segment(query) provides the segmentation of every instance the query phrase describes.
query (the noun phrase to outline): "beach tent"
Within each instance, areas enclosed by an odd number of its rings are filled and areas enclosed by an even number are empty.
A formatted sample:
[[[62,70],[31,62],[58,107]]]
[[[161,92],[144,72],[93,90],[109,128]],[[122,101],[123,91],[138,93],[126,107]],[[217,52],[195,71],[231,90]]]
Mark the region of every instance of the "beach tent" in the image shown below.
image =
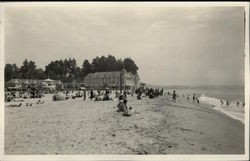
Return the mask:
[[[53,100],[56,101],[61,101],[66,99],[66,96],[62,94],[56,94],[53,96]]]
[[[38,83],[37,80],[32,80],[32,84],[37,84]]]
[[[8,87],[9,90],[21,90],[21,88],[19,87]]]

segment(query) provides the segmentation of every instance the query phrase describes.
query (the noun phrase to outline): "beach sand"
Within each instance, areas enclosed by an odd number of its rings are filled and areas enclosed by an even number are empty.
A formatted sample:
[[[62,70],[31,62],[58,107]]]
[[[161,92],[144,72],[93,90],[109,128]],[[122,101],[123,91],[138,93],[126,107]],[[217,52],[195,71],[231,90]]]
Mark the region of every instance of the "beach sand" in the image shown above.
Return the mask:
[[[164,96],[154,99],[144,98],[141,100],[136,100],[136,96],[128,98],[128,106],[132,106],[136,113],[130,117],[122,116],[122,113],[117,113],[115,108],[118,102],[116,101],[103,101],[97,102],[88,100],[84,101],[80,98],[73,100],[55,102],[47,100],[44,104],[28,107],[24,106],[18,107],[5,107],[5,154],[14,155],[25,154],[32,155],[36,154],[41,155],[45,154],[52,155],[94,154],[98,155],[105,154],[150,154],[244,154],[244,124],[220,112],[205,106],[189,103],[181,98],[178,98],[177,103],[172,103],[169,96]]]

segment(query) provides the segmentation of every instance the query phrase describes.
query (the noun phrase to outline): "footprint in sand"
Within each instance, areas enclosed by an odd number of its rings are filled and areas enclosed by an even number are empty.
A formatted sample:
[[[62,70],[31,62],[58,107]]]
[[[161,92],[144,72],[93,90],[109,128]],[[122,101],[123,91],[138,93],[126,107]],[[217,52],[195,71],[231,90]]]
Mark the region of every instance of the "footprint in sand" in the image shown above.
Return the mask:
[[[147,156],[148,152],[147,151],[143,151],[142,153],[141,151],[137,153],[140,155],[146,154]]]
[[[138,125],[134,125],[134,128],[137,129],[139,128]]]

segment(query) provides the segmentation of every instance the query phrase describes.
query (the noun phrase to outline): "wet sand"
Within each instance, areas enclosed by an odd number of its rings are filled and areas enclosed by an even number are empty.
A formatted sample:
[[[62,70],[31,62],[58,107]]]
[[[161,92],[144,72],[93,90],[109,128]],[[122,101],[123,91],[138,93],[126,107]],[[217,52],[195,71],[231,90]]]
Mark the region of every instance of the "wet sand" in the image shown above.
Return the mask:
[[[5,154],[16,155],[20,154],[37,155],[47,154],[50,155],[64,155],[78,154],[82,155],[89,154],[136,154],[134,155],[143,154],[244,154],[244,124],[220,112],[201,105],[190,103],[180,98],[176,103],[172,103],[168,97],[164,96],[154,99],[145,98],[142,100],[136,100],[136,96],[128,98],[128,106],[134,106],[135,114],[130,117],[125,117],[120,113],[116,112],[117,101],[105,101],[97,102],[88,100],[84,101],[80,98],[74,100],[62,101],[58,102],[46,101],[46,103],[39,105],[15,107],[5,107]]]

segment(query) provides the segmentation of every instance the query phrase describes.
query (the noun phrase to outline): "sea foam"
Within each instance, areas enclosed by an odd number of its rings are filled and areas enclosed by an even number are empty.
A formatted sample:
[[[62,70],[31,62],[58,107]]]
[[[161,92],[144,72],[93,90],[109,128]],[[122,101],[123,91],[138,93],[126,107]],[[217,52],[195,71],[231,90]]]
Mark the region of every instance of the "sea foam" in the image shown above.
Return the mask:
[[[242,101],[238,107],[237,105],[237,101],[231,101],[229,105],[227,107],[226,102],[226,100],[222,100],[223,102],[223,106],[221,103],[220,99],[215,98],[206,96],[207,95],[201,95],[199,98],[199,99],[201,103],[210,105],[215,109],[222,112],[227,115],[244,123],[245,113],[244,107],[246,106],[242,106]]]

